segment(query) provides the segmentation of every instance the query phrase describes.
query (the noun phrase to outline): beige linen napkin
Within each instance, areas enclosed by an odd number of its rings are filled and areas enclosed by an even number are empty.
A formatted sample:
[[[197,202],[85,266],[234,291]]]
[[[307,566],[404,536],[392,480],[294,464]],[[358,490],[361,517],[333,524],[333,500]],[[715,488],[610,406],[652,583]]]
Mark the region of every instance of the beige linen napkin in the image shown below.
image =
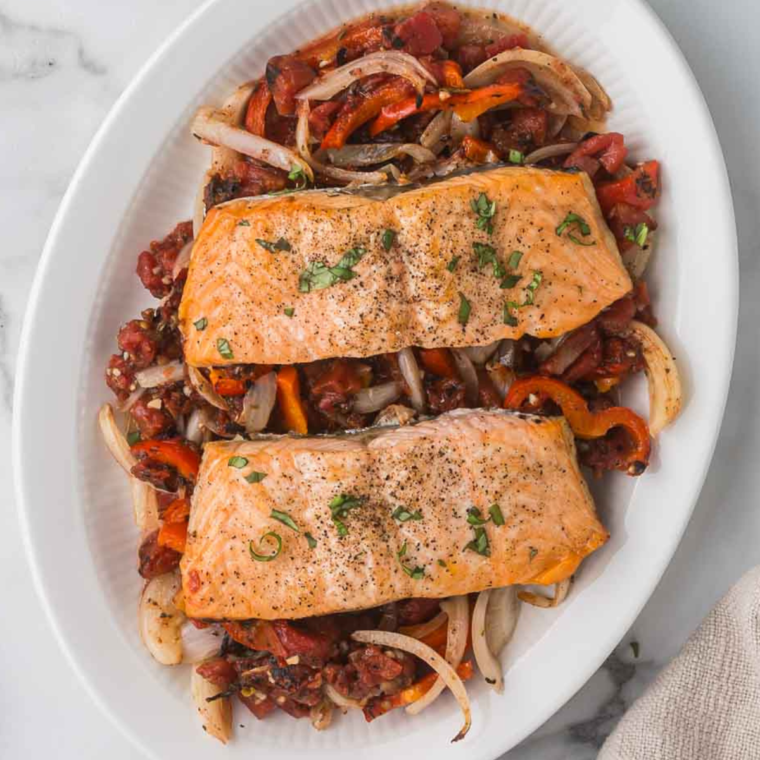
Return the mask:
[[[747,573],[720,602],[691,637],[675,660],[661,673],[645,694],[634,703],[601,750],[598,760],[760,760],[760,566]]]

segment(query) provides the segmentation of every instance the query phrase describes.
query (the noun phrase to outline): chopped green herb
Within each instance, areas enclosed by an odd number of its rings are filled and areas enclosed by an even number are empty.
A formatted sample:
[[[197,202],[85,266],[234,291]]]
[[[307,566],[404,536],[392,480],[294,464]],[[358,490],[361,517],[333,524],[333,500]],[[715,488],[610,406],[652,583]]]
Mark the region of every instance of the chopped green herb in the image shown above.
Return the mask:
[[[386,229],[383,233],[382,238],[382,245],[386,252],[392,248],[395,238],[396,234],[394,230],[390,229]]]
[[[336,527],[339,536],[344,536],[348,534],[348,530],[343,520],[347,517],[350,510],[359,507],[363,503],[363,499],[345,494],[340,494],[332,499],[329,504],[333,521]]]
[[[233,467],[237,469],[241,469],[245,467],[248,463],[248,459],[244,457],[236,455],[231,457],[228,461],[228,466]]]
[[[499,527],[504,525],[505,523],[504,517],[499,505],[495,503],[489,508],[489,513],[494,524]]]
[[[203,317],[193,323],[196,330],[201,331],[205,330],[207,326],[208,322],[207,318]]]
[[[297,165],[293,165],[288,175],[288,179],[294,183],[298,189],[302,189],[308,186],[309,182],[309,179],[302,166]]]
[[[587,237],[591,232],[590,228],[584,218],[573,212],[569,212],[561,224],[555,230],[557,236],[561,236],[568,228],[579,230],[582,236]],[[573,243],[584,246],[589,246],[594,245],[594,241],[583,242],[575,236],[572,232],[568,232],[568,237]]]
[[[276,510],[272,509],[270,516],[274,519],[277,520],[293,530],[297,532],[301,532],[294,520],[290,516],[289,514],[283,511]]]
[[[624,235],[625,239],[636,244],[637,245],[642,248],[645,246],[650,229],[647,224],[642,222],[638,224],[634,227],[626,225],[624,228]]]
[[[542,272],[538,271],[533,271],[532,279],[527,288],[527,294],[523,306],[533,305],[534,301],[534,296],[535,292],[541,284],[542,280]]]
[[[249,483],[253,484],[258,483],[262,481],[267,477],[267,473],[253,471],[245,476],[245,480]]]
[[[397,553],[397,557],[402,568],[405,573],[415,580],[421,580],[424,576],[424,567],[416,566],[413,568],[408,567],[403,563],[402,558],[406,555],[407,549],[407,542],[405,541]]]
[[[446,568],[447,566],[446,562],[443,560],[438,558],[437,563],[440,567]]]
[[[276,544],[276,548],[273,554],[265,555],[259,554],[254,550],[253,541],[249,541],[249,549],[252,559],[261,562],[268,562],[273,560],[280,554],[282,547],[282,540],[278,533],[272,532],[268,532],[262,536],[259,542],[260,548],[267,538],[273,538]]]
[[[454,256],[447,265],[448,272],[454,272],[460,260],[461,256]]]
[[[287,307],[285,308],[284,309],[284,313],[287,317],[291,318],[293,317],[295,313],[295,309],[292,307]]]
[[[522,164],[524,161],[524,154],[517,150],[512,149],[509,151],[508,158],[509,162],[515,164]]]
[[[129,446],[133,446],[141,440],[141,435],[139,431],[133,431],[127,434],[127,441]]]
[[[511,253],[507,262],[508,269],[516,269],[519,265],[522,258],[523,254],[522,252],[516,250]]]
[[[256,242],[263,248],[271,253],[276,253],[279,251],[292,251],[292,246],[284,237],[280,237],[277,241],[273,242],[262,239],[256,238]]]
[[[502,289],[510,289],[514,287],[519,283],[522,278],[520,275],[507,275],[502,281],[500,287]]]
[[[491,245],[475,242],[473,248],[478,258],[478,267],[481,269],[488,264],[492,264],[494,277],[498,279],[504,277],[506,270],[503,264],[498,260],[495,249]]]
[[[310,549],[312,549],[316,548],[317,544],[317,542],[312,535],[308,532],[304,534],[308,545]]]
[[[477,228],[486,232],[491,235],[493,231],[493,223],[492,221],[496,211],[496,205],[495,201],[490,201],[485,193],[481,192],[476,200],[472,199],[470,203],[473,211],[478,217],[476,224]]]
[[[233,359],[233,353],[228,340],[220,337],[217,341],[217,349],[220,355],[225,359]]]
[[[471,550],[482,556],[490,556],[490,547],[488,538],[485,527],[478,526],[474,528],[475,538],[465,546],[465,550]]]
[[[509,326],[514,327],[518,325],[518,321],[517,317],[512,314],[512,310],[519,308],[519,304],[509,301],[504,304],[503,311],[503,323]]]
[[[352,279],[358,275],[352,269],[363,257],[366,253],[366,249],[362,247],[355,247],[346,252],[336,266],[328,267],[322,262],[314,261],[309,264],[299,277],[299,291],[306,292],[327,288],[339,282],[344,282]]]
[[[487,520],[482,517],[482,514],[480,509],[476,507],[472,507],[467,510],[467,522],[471,525],[477,526],[486,524]]]
[[[250,223],[248,220],[244,219],[237,223],[237,226],[250,227]]]
[[[532,561],[538,553],[538,549],[534,548],[535,547],[530,547],[529,552],[529,561],[532,562]]]
[[[419,509],[411,513],[405,506],[400,506],[393,512],[392,517],[402,523],[412,520],[417,521],[424,519]]]
[[[463,294],[459,292],[460,303],[458,315],[458,319],[459,323],[465,326],[469,319],[471,311],[471,304]]]
[[[638,641],[630,641],[630,645],[634,658],[638,660],[640,653],[640,645]]]

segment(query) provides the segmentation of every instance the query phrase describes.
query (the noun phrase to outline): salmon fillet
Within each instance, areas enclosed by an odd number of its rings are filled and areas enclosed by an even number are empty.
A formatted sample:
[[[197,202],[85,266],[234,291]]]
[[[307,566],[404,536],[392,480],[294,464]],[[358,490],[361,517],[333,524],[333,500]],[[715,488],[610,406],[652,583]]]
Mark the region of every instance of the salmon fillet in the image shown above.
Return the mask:
[[[586,323],[633,287],[612,236],[602,216],[588,175],[515,166],[474,173],[400,193],[385,201],[325,189],[267,198],[234,201],[211,210],[195,244],[179,313],[187,361],[195,367],[243,363],[291,364],[332,357],[365,357],[410,346],[431,347],[483,345],[501,338],[517,338],[527,333],[541,338],[561,335]],[[347,251],[365,250],[358,263],[340,270],[337,283],[303,293],[304,279],[314,285],[314,279],[304,274],[310,266],[320,271],[316,284],[323,285],[336,276],[326,270],[339,264]],[[495,204],[492,233],[477,226],[478,216],[470,206],[482,192]],[[555,232],[569,213],[579,215],[590,227],[587,236],[570,227],[559,235]],[[532,299],[534,304],[511,310],[511,324],[505,324],[505,303],[525,304]],[[479,257],[472,244],[491,245],[496,260],[486,251]],[[520,252],[519,264],[508,269],[514,251]],[[514,284],[502,272],[520,277]]]
[[[458,410],[429,421],[398,428],[378,428],[352,435],[304,438],[276,437],[254,441],[207,443],[192,504],[187,545],[181,567],[187,615],[212,619],[290,619],[367,608],[410,597],[444,597],[518,583],[554,583],[570,576],[583,558],[603,544],[609,536],[597,518],[591,497],[578,468],[573,436],[563,418],[545,418],[493,410]],[[485,520],[496,503],[503,518],[478,527],[468,524],[468,510],[475,506]],[[281,552],[271,561],[255,561],[249,548],[264,556],[274,552],[277,539],[261,537],[273,532],[281,538]],[[273,511],[285,514],[298,530],[272,517]],[[415,517],[401,521],[399,507]],[[487,538],[477,543],[481,527]]]

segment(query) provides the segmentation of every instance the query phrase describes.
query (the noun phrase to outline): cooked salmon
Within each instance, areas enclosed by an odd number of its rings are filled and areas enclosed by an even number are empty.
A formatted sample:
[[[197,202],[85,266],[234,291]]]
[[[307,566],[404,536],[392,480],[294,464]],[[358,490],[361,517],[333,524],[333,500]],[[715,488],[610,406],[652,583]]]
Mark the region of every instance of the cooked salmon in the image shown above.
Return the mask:
[[[195,244],[179,313],[187,361],[195,367],[243,363],[290,364],[332,357],[363,357],[408,347],[472,346],[527,334],[544,338],[563,334],[586,323],[633,287],[612,236],[602,216],[588,175],[515,166],[473,173],[397,194],[384,200],[325,189],[274,197],[237,200],[211,210]]]
[[[444,597],[518,583],[554,583],[571,576],[583,558],[603,544],[609,536],[597,518],[591,497],[578,468],[573,436],[564,419],[539,417],[494,410],[460,410],[411,426],[375,429],[342,436],[305,438],[275,437],[253,441],[207,443],[192,504],[186,551],[181,564],[186,610],[190,617],[216,619],[290,619],[367,608],[410,597]]]

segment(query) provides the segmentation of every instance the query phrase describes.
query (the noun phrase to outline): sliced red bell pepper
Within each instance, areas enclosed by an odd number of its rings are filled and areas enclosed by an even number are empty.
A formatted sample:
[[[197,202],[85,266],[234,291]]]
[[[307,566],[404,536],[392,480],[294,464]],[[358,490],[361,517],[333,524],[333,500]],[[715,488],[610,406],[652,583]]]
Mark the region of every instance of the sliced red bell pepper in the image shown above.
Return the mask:
[[[597,197],[603,211],[607,214],[617,203],[624,203],[645,211],[654,205],[659,195],[660,190],[659,171],[659,161],[653,160],[637,166],[632,173],[621,179],[599,184],[596,188]]]
[[[587,439],[602,437],[612,428],[624,427],[634,443],[625,459],[626,470],[633,475],[640,475],[648,465],[651,451],[651,444],[649,430],[645,421],[631,410],[624,407],[614,407],[597,412],[591,412],[582,396],[566,384],[556,379],[539,376],[532,376],[516,380],[512,385],[504,401],[504,408],[519,410],[532,395],[540,401],[550,399],[559,406],[573,432],[578,438]]]
[[[351,134],[361,126],[379,114],[387,106],[407,97],[414,92],[414,88],[409,81],[401,77],[396,77],[382,84],[372,92],[354,99],[349,99],[338,114],[330,129],[325,136],[321,144],[321,149],[342,148]]]
[[[245,126],[246,130],[257,136],[265,137],[266,116],[269,105],[272,100],[272,95],[265,80],[261,79],[258,83],[248,102],[245,119]]]
[[[196,480],[200,465],[200,455],[186,444],[182,443],[179,439],[159,440],[150,440],[138,442],[131,447],[131,451],[136,454],[141,453],[158,462],[174,467],[182,477],[191,482]]]
[[[441,377],[459,379],[459,374],[452,356],[449,350],[445,348],[434,348],[432,349],[420,349],[419,353],[421,361],[425,370]]]
[[[479,163],[496,160],[498,158],[494,146],[487,142],[478,138],[466,134],[462,141],[461,146],[467,159]]]
[[[177,523],[185,521],[188,519],[190,512],[190,503],[188,498],[177,498],[172,501],[163,513],[163,518],[164,523]]]
[[[214,390],[220,395],[224,397],[241,396],[246,394],[246,385],[243,380],[236,378],[221,377],[214,381],[213,384]]]
[[[283,366],[277,374],[277,400],[288,430],[304,435],[308,433],[308,423],[305,409],[300,392],[300,381],[296,368],[292,366]]]
[[[467,92],[451,94],[446,91],[426,95],[421,98],[413,97],[391,103],[383,107],[378,117],[371,126],[370,133],[373,137],[390,128],[403,119],[415,114],[433,110],[452,110],[464,121],[469,122],[488,110],[498,105],[516,100],[524,90],[524,86],[516,82],[501,84],[493,84]]]
[[[307,46],[295,54],[298,58],[307,62],[314,68],[320,70],[327,62],[342,65],[362,54],[380,49],[384,42],[384,30],[382,25],[376,21],[370,20],[345,28],[327,38]]]
[[[186,547],[188,528],[188,521],[176,522],[164,523],[160,529],[157,538],[158,545],[170,548],[179,553],[184,553]]]

